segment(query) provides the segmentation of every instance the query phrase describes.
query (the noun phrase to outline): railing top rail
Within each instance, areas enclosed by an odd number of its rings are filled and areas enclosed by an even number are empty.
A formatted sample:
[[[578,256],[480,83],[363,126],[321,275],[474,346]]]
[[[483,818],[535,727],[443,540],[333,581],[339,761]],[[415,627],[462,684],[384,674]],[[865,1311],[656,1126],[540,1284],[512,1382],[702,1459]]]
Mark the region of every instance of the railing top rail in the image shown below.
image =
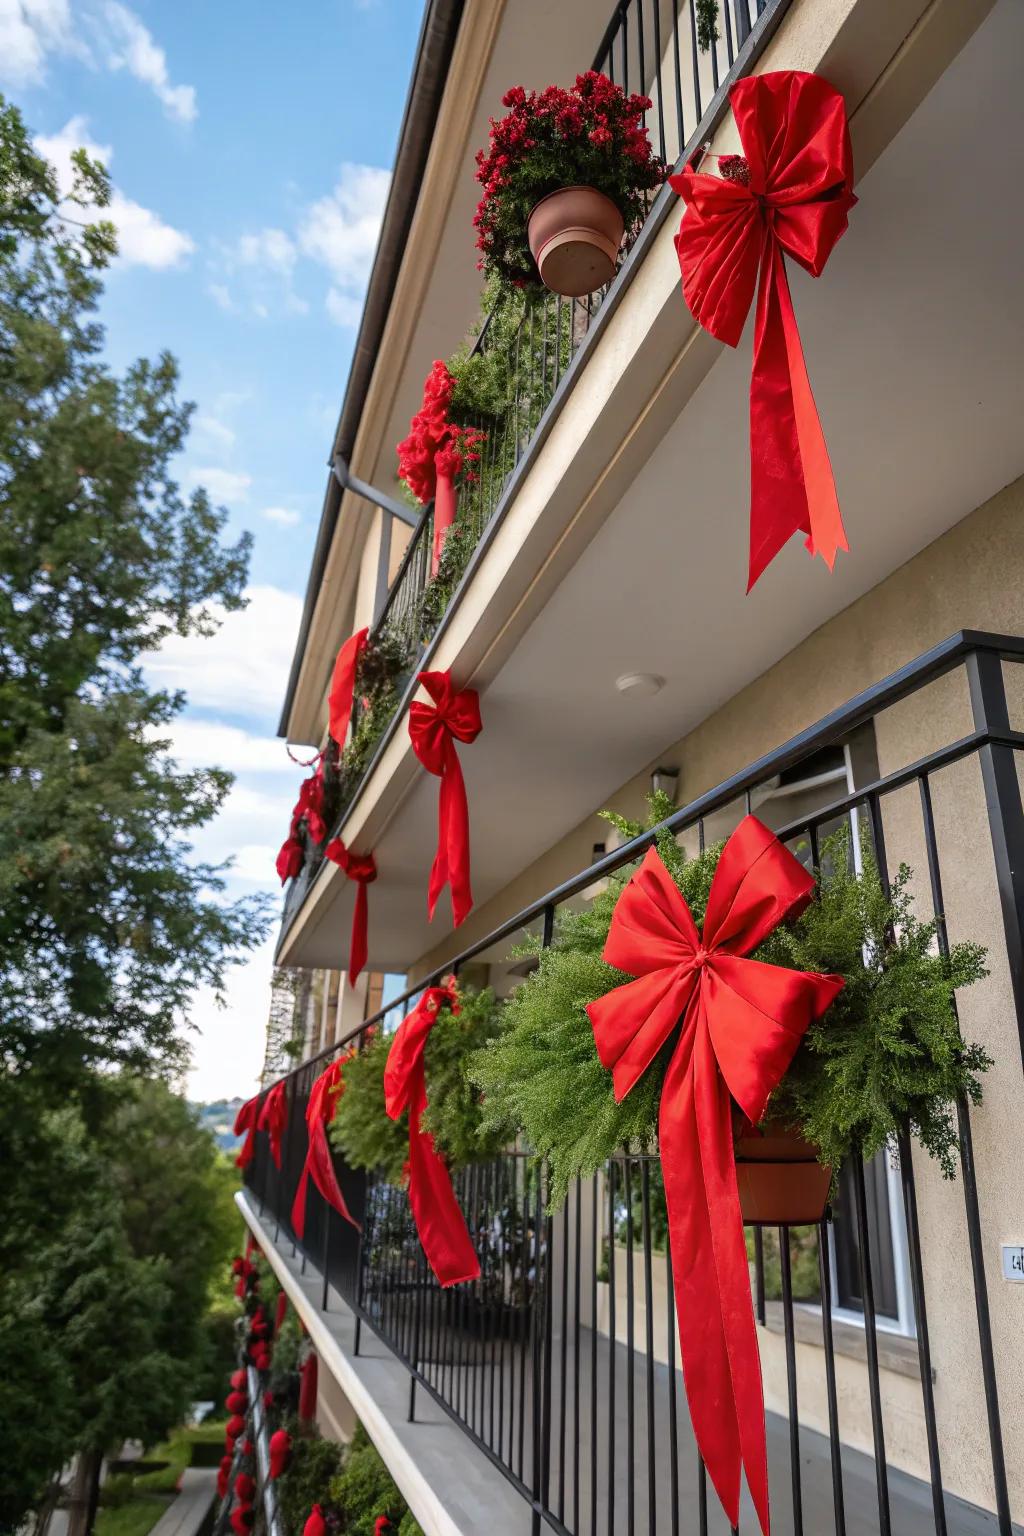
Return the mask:
[[[625,843],[531,903],[438,968],[339,1039],[317,1052],[279,1080],[285,1081],[314,1066],[351,1044],[367,1029],[417,997],[428,986],[482,952],[514,934],[590,886],[640,857],[654,842],[659,833],[681,831],[776,774],[781,773],[830,742],[833,737],[854,730],[898,702],[960,666],[971,654],[984,653],[1024,663],[1024,638],[963,629],[858,694],[782,744],[696,798],[657,825]],[[872,792],[884,790],[893,781],[924,770],[933,760],[928,758],[880,779],[867,788]],[[953,745],[953,751],[968,751],[990,739],[993,732],[983,729]],[[868,791],[862,787],[841,803],[860,801]],[[944,761],[946,754],[941,748],[931,757]]]

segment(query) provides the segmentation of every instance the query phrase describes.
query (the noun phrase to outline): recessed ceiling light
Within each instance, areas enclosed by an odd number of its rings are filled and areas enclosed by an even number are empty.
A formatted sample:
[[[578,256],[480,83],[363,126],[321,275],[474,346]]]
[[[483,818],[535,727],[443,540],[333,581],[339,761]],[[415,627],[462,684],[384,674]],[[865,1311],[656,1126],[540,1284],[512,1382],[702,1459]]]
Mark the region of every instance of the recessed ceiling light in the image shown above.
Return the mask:
[[[665,679],[658,674],[641,672],[630,672],[617,677],[615,685],[617,690],[621,693],[627,693],[642,697],[653,696],[664,687]]]

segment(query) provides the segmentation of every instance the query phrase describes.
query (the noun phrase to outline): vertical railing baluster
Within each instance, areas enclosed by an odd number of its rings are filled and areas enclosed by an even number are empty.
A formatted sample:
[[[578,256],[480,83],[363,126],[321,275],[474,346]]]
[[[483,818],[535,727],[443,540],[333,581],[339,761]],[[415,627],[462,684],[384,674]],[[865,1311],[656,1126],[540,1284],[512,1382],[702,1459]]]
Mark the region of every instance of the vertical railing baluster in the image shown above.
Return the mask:
[[[835,1526],[835,1536],[846,1536],[845,1511],[841,1446],[838,1422],[838,1405],[832,1315],[832,1297],[828,1229],[827,1221],[823,1220],[818,1226],[818,1256],[829,1427],[829,1438]]]
[[[803,1536],[802,1498],[797,1378],[789,1227],[780,1225],[778,1232],[787,1376],[788,1416],[792,1502],[793,1536]]]

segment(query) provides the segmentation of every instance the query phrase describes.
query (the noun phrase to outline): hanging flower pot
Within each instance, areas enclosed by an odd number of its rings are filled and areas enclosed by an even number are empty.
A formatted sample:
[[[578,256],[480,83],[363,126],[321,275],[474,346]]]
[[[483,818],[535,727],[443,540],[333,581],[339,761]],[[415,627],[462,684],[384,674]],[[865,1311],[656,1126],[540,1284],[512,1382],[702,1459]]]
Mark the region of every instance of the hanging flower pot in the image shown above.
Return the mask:
[[[800,1225],[818,1223],[824,1216],[831,1180],[831,1169],[818,1162],[817,1148],[797,1133],[772,1124],[763,1131],[742,1120],[735,1141],[736,1176],[743,1222],[749,1225]]]
[[[477,155],[477,178],[484,190],[474,218],[481,269],[505,287],[536,290],[541,284],[558,293],[576,298],[600,288],[612,279],[625,232],[640,228],[667,169],[650,144],[644,115],[652,108],[649,98],[627,94],[606,76],[591,70],[578,76],[572,88],[550,86],[539,92],[513,87],[502,99],[507,114],[491,121],[489,147]]]
[[[529,246],[544,285],[557,294],[574,298],[581,297],[602,287],[614,277],[618,252],[624,235],[624,219],[614,202],[602,192],[588,186],[571,186],[551,193],[535,205],[528,220]]]

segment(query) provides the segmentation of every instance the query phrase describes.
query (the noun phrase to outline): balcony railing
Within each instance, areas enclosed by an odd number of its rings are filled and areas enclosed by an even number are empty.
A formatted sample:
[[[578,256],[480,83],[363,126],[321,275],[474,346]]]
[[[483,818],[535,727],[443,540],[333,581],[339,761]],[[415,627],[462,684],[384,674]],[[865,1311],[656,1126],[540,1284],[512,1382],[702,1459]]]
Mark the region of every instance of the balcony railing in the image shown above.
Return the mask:
[[[425,652],[472,569],[472,555],[498,525],[531,458],[539,448],[573,380],[577,363],[602,314],[611,310],[635,274],[642,251],[677,201],[667,188],[654,199],[643,229],[630,231],[622,266],[609,286],[583,299],[564,299],[548,293],[525,305],[511,344],[512,378],[507,407],[496,417],[472,420],[485,439],[477,476],[460,491],[459,518],[464,569],[442,585],[432,580],[433,506],[428,504],[417,524],[372,630],[376,637],[386,632],[398,639],[409,661],[404,677],[407,693]],[[726,107],[728,85],[749,71],[787,7],[790,0],[719,0],[714,42],[704,51],[699,48],[697,10],[693,0],[622,0],[616,7],[592,65],[628,90],[646,93],[653,103],[646,116],[653,146],[670,165],[689,155],[712,134]],[[356,798],[391,730],[388,726],[364,776],[341,786],[341,821]],[[301,904],[310,881],[295,881],[285,904],[284,932]],[[480,330],[474,349],[486,352],[494,343],[489,316]],[[313,875],[323,857],[314,848],[307,859]]]
[[[671,1269],[662,1241],[658,1157],[628,1146],[594,1179],[576,1181],[562,1210],[548,1212],[546,1174],[518,1151],[456,1175],[457,1193],[481,1259],[481,1280],[443,1293],[424,1264],[404,1190],[336,1164],[347,1202],[365,1226],[362,1239],[310,1190],[303,1258],[323,1276],[322,1305],[333,1287],[357,1316],[357,1328],[370,1327],[410,1371],[410,1418],[421,1390],[441,1406],[521,1493],[533,1527],[571,1536],[726,1531],[693,1442],[678,1363]],[[992,1304],[997,1234],[983,1225],[970,1107],[957,1105],[960,1189],[944,1209],[941,1240],[920,1216],[921,1198],[907,1134],[889,1166],[892,1207],[883,1221],[877,1162],[854,1165],[836,1206],[817,1229],[750,1230],[756,1316],[784,1339],[784,1360],[769,1383],[768,1444],[775,1532],[796,1536],[934,1533],[938,1536],[1014,1535],[1000,1402],[1017,1398],[1024,1354],[1003,1310],[997,1320],[1004,1350],[994,1346]],[[1024,820],[1019,779],[1024,733],[1011,727],[1004,667],[1024,664],[1024,640],[970,633],[954,637],[682,809],[664,824],[693,847],[720,835],[747,810],[799,782],[821,788],[814,806],[774,830],[798,856],[815,859],[819,840],[845,821],[869,830],[882,879],[887,878],[887,838],[918,850],[920,885],[931,897],[941,947],[947,943],[943,890],[957,892],[965,880],[964,821],[976,817],[970,872],[992,870],[992,969],[1009,977],[1009,1013],[1021,1035],[993,1070],[1017,1093],[1024,1052]],[[304,1109],[312,1083],[329,1058],[419,994],[411,992],[287,1077],[289,1113],[283,1168],[275,1171],[262,1136],[247,1178],[269,1240],[293,1243],[288,1214],[306,1150]],[[558,908],[647,851],[654,834],[645,833],[549,893],[442,967],[456,972],[475,956],[504,954],[510,939],[534,924],[549,940]],[[966,730],[882,775],[870,755],[906,703],[911,721],[938,729],[954,715],[949,682],[961,682]],[[904,1255],[903,1339],[886,1328],[885,1263],[891,1248]],[[953,1266],[970,1289],[969,1311],[941,1312],[941,1344],[929,1291]],[[902,1343],[901,1374],[916,1377],[917,1409],[903,1397],[894,1407],[883,1385],[883,1367]],[[846,1419],[858,1387],[838,1371],[852,1333],[861,1362],[862,1426]],[[811,1306],[796,1304],[793,1279],[796,1259],[818,1275]],[[821,1349],[813,1392],[797,1355],[810,1330]],[[997,1181],[982,1191],[986,1209],[1003,1212],[1011,1193]],[[855,779],[819,771],[829,756],[860,763]],[[910,1421],[916,1422],[916,1477],[905,1468]],[[937,1409],[935,1360],[942,1358],[942,1414]],[[752,1534],[757,1523],[745,1505],[740,1529]],[[895,1429],[901,1449],[891,1462],[887,1450]]]

